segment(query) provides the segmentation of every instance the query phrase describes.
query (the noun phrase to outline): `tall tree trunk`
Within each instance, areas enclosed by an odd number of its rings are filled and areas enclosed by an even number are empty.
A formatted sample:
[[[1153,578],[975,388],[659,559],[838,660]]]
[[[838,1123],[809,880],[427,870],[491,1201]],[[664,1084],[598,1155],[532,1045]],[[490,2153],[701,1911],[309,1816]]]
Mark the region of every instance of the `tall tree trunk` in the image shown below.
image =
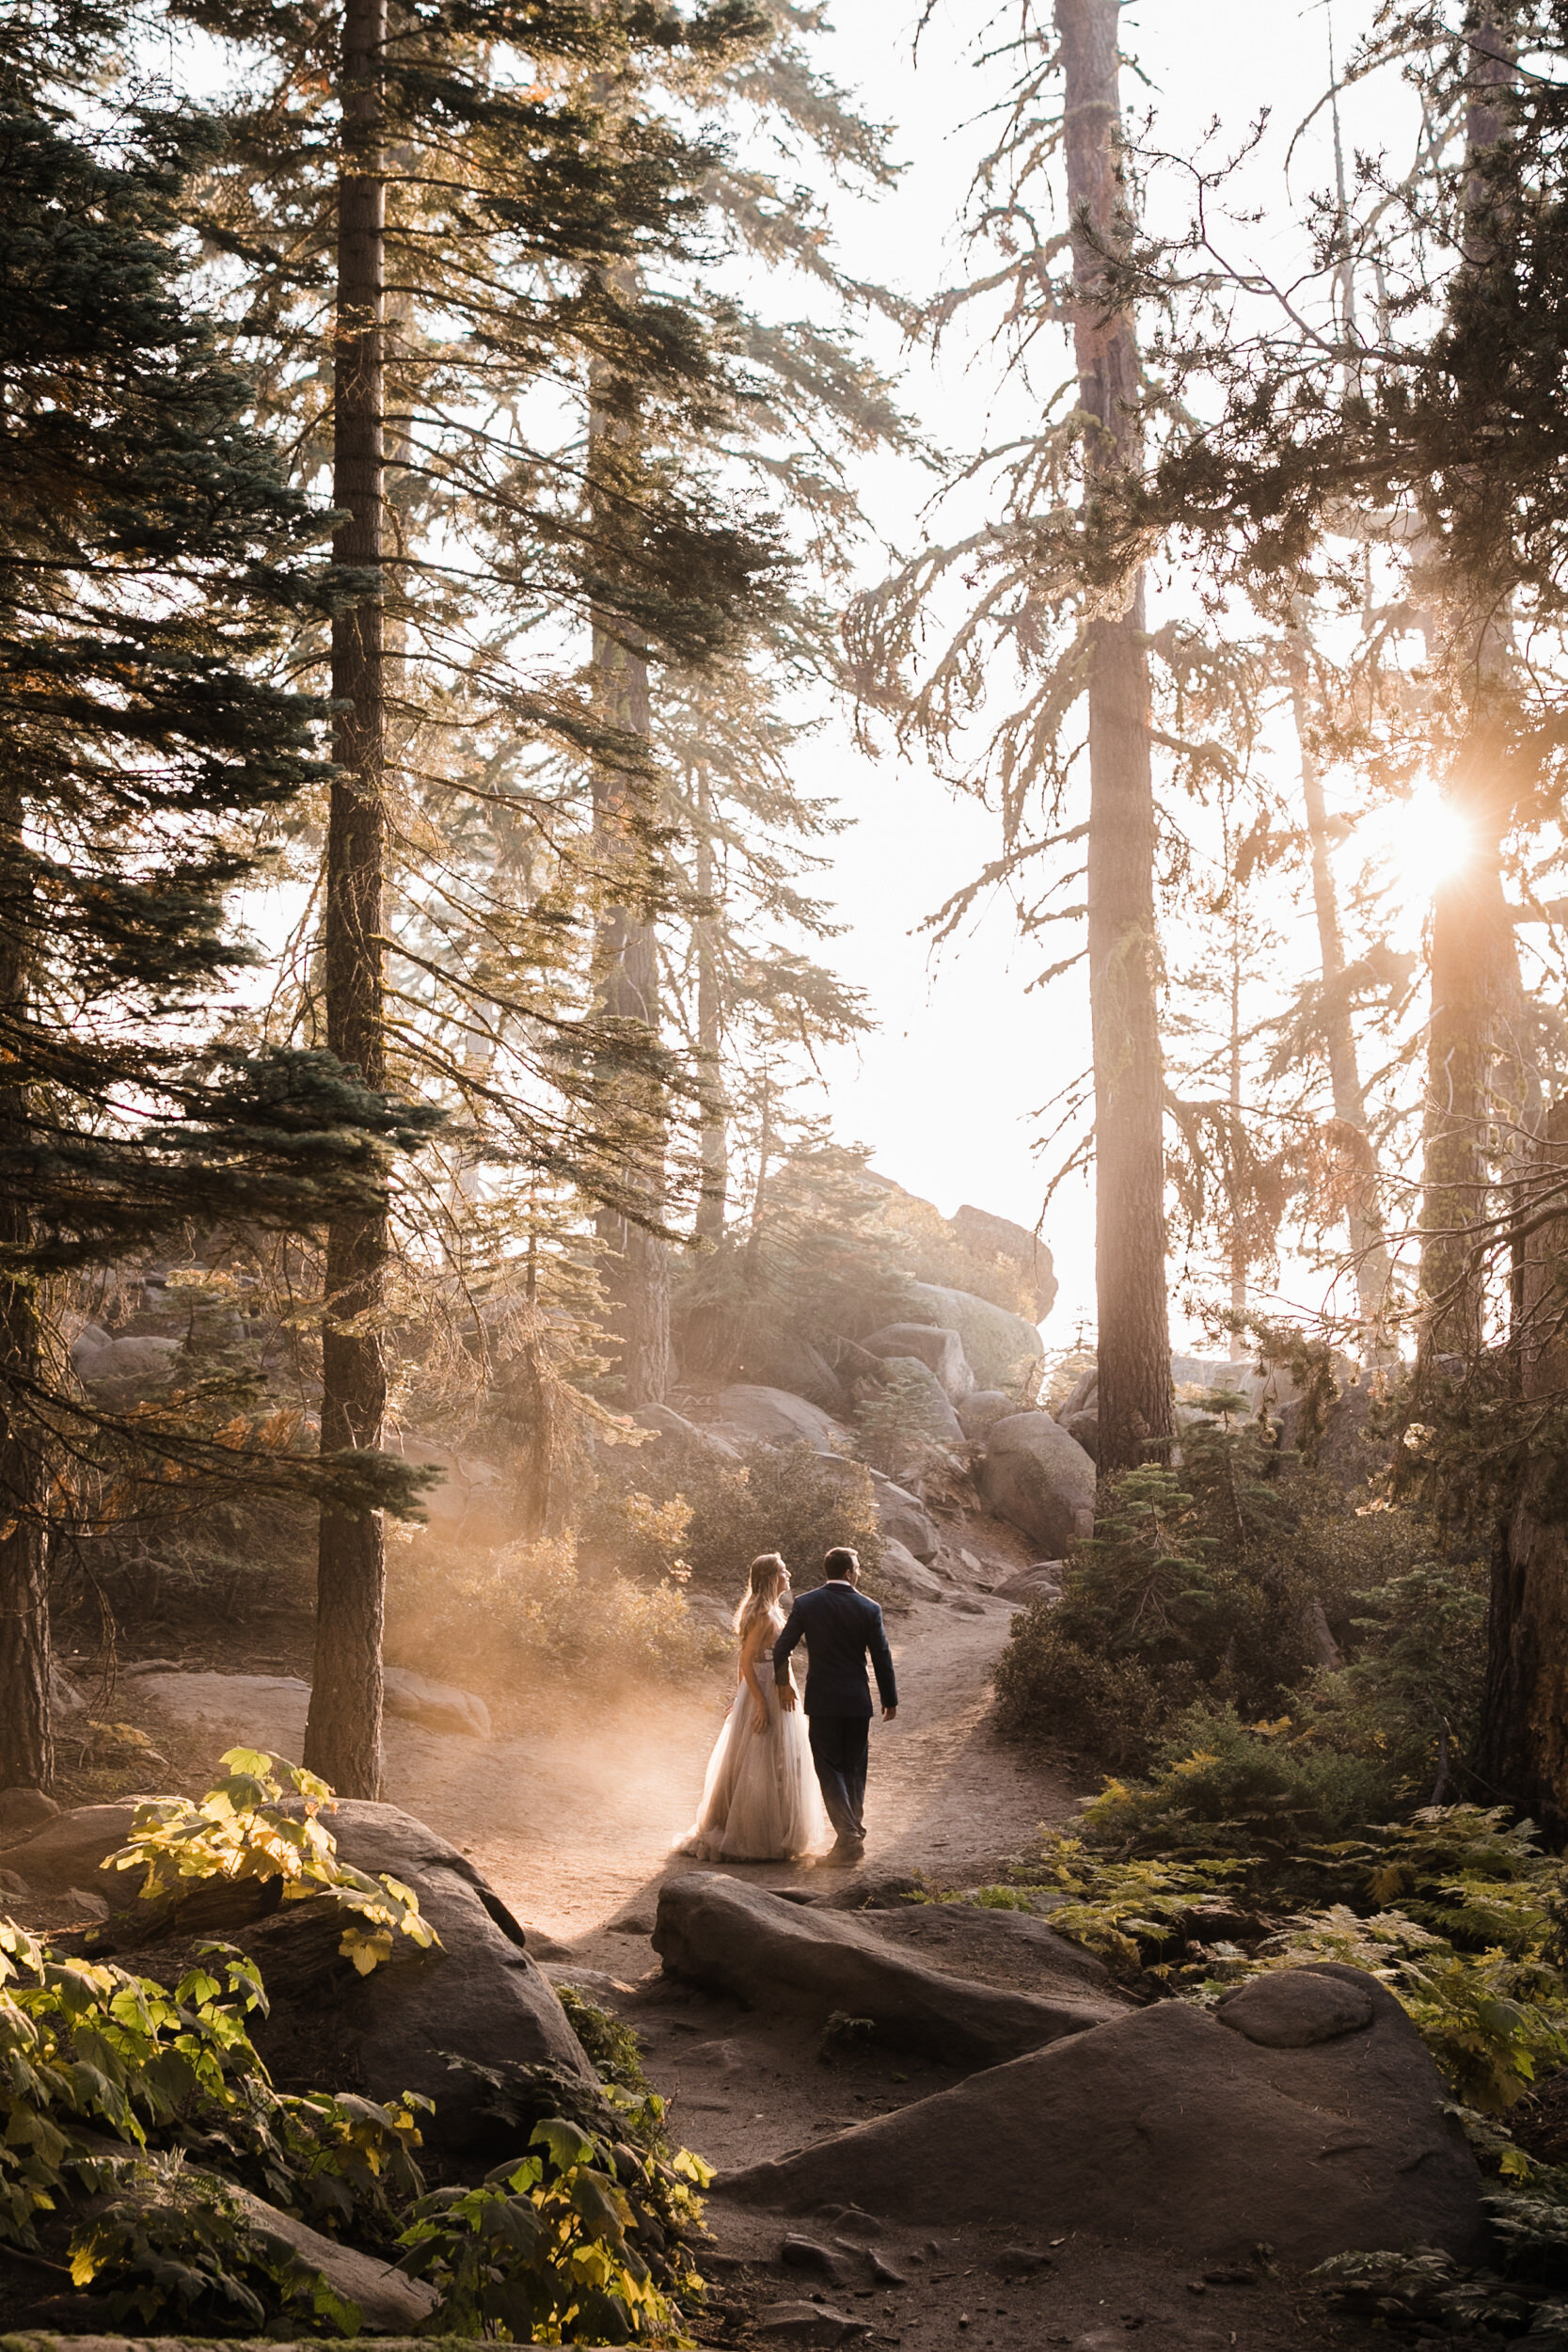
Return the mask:
[[[1476,1763],[1486,1799],[1510,1803],[1536,1819],[1555,1845],[1568,1839],[1568,1527],[1561,1508],[1561,1453],[1547,1443],[1527,1463],[1519,1500],[1498,1542],[1493,1567],[1487,1669]],[[1522,1249],[1519,1381],[1526,1406],[1538,1401],[1544,1417],[1568,1394],[1568,1321],[1563,1311],[1568,1273],[1567,1211],[1528,1237]],[[1568,1170],[1568,1103],[1558,1103],[1551,1111],[1534,1168],[1539,1181],[1560,1183]]]
[[[387,0],[345,0],[341,50],[342,153],[340,170],[334,427],[334,501],[348,516],[333,541],[336,561],[379,574],[385,552],[384,382],[385,182],[382,140]],[[324,946],[327,1043],[333,1054],[379,1089],[387,1080],[384,992],[385,740],[384,616],[379,588],[333,617],[334,778],[329,813]],[[304,1760],[345,1796],[376,1799],[381,1790],[385,1544],[382,1515],[326,1505],[321,1513],[314,1669]],[[385,1209],[335,1216],[327,1230],[321,1451],[380,1448],[388,1396],[382,1317],[388,1243],[388,1216]]]
[[[593,781],[594,828],[601,860],[612,876],[611,901],[601,914],[595,943],[596,995],[601,1009],[658,1038],[660,1023],[657,946],[655,925],[638,907],[643,853],[635,831],[632,779],[610,759],[597,763]],[[625,1404],[632,1406],[663,1401],[669,1382],[671,1347],[669,1260],[665,1243],[636,1219],[606,1213],[596,1224],[609,1251],[605,1276]],[[647,661],[610,627],[595,624],[593,644],[595,695],[600,716],[626,736],[652,737]],[[665,1214],[664,1105],[657,1083],[635,1073],[625,1082],[622,1104],[648,1215],[656,1222]],[[590,419],[590,478],[596,477],[595,453],[611,453],[626,426],[595,406]],[[626,877],[626,897],[620,897],[617,870]]]
[[[1095,1092],[1099,1413],[1099,1465],[1101,1474],[1133,1466],[1168,1444],[1174,1433],[1166,1284],[1162,1066],[1157,1001],[1160,965],[1152,891],[1155,845],[1143,580],[1139,575],[1123,613],[1087,623],[1090,796],[1087,858],[1087,933]],[[1111,478],[1139,462],[1139,358],[1132,319],[1110,305],[1102,255],[1126,243],[1131,221],[1119,157],[1118,0],[1055,0],[1065,77],[1064,140],[1075,278],[1074,337],[1080,403],[1088,419],[1086,462],[1091,498],[1096,477]]]
[[[1336,1120],[1366,1140],[1364,1181],[1358,1181],[1348,1208],[1347,1220],[1361,1321],[1363,1359],[1370,1363],[1385,1360],[1390,1352],[1384,1332],[1390,1301],[1391,1263],[1378,1205],[1375,1160],[1368,1133],[1364,1088],[1360,1077],[1354,1035],[1345,991],[1345,958],[1330,855],[1330,841],[1321,773],[1310,741],[1309,670],[1300,634],[1292,632],[1286,648],[1310,853],[1313,896],[1319,943],[1326,1057]]]
[[[1232,880],[1229,932],[1227,1103],[1230,1123],[1230,1138],[1227,1154],[1229,1171],[1228,1244],[1229,1304],[1236,1327],[1232,1328],[1228,1351],[1231,1361],[1241,1360],[1248,1351],[1241,1325],[1247,1310],[1249,1264],[1244,1212],[1237,1164],[1242,1134],[1243,1072],[1241,1005],[1242,969],[1240,889]],[[1231,869],[1227,843],[1227,870]]]
[[[1512,817],[1506,787],[1506,723],[1513,652],[1512,615],[1497,608],[1489,583],[1449,576],[1441,586],[1443,651],[1470,698],[1467,732],[1443,788],[1466,830],[1465,856],[1435,893],[1431,930],[1431,992],[1421,1225],[1422,1354],[1473,1359],[1483,1342],[1483,1272],[1472,1248],[1474,1228],[1489,1208],[1489,1137],[1499,1092],[1515,1130],[1503,1158],[1515,1161],[1530,1103],[1540,1098],[1525,1047],[1516,942],[1503,887],[1501,845]],[[1496,228],[1500,196],[1481,167],[1508,131],[1503,98],[1516,78],[1513,0],[1477,0],[1467,12],[1466,189],[1464,207],[1465,273],[1475,276],[1497,266]]]
[[[40,1372],[40,1322],[36,1287],[26,1278],[0,1279],[0,1787],[49,1788],[54,1775],[45,1473],[39,1426],[26,1392],[37,1386]],[[9,919],[0,926],[0,1034],[20,1032],[28,1015],[28,946],[21,897],[24,887],[19,857],[11,870]],[[11,1082],[0,1086],[0,1147],[20,1160],[27,1146],[32,1124],[24,1088]],[[0,1248],[8,1257],[24,1252],[31,1238],[30,1220],[13,1193],[0,1186]],[[10,792],[4,820],[4,838],[19,846],[22,820],[19,797]]]
[[[723,1237],[727,1215],[728,1136],[724,1108],[719,1098],[722,1037],[722,1008],[713,914],[706,911],[713,903],[716,882],[713,851],[711,789],[705,765],[697,769],[695,872],[697,893],[705,910],[697,924],[697,1032],[706,1082],[715,1097],[712,1112],[705,1115],[700,1137],[701,1186],[694,1226],[696,1237],[717,1243]]]

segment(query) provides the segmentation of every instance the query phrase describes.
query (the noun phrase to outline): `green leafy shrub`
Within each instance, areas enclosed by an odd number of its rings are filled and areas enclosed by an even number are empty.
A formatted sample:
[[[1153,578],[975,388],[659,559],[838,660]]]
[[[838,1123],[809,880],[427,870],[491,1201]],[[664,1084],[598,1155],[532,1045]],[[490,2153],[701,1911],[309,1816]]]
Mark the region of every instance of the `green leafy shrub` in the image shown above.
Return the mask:
[[[1274,1724],[1245,1725],[1231,1707],[1215,1709],[1199,1704],[1180,1716],[1160,1749],[1156,1768],[1148,1780],[1129,1785],[1114,1778],[1085,1810],[1085,1825],[1097,1840],[1140,1855],[1178,1853],[1296,1855],[1302,1849],[1344,1836],[1386,1804],[1389,1777],[1381,1761],[1315,1746],[1284,1718]]]
[[[1311,1469],[1275,1451],[1272,1431],[1242,1416],[1241,1396],[1218,1390],[1203,1398],[1204,1416],[1182,1428],[1180,1471],[1148,1464],[1109,1482],[1094,1537],[1074,1545],[1056,1608],[1019,1617],[997,1680],[1004,1731],[1024,1740],[1069,1737],[1122,1771],[1147,1768],[1163,1734],[1196,1701],[1244,1717],[1323,1715],[1320,1742],[1387,1761],[1388,1798],[1421,1744],[1462,1740],[1473,1709],[1473,1587],[1467,1570],[1440,1568],[1431,1560],[1432,1528],[1413,1513],[1388,1510],[1361,1514]],[[1335,1634],[1356,1652],[1335,1682],[1323,1676],[1323,1644]],[[1429,1581],[1402,1590],[1406,1574]]]
[[[134,2311],[149,2322],[166,2307],[214,2325],[232,2318],[256,2327],[258,2296],[302,2320],[301,2296],[317,2316],[352,2333],[341,2305],[306,2281],[297,2263],[245,2221],[221,2180],[186,2161],[190,2153],[220,2155],[275,2201],[306,2210],[320,2226],[386,2215],[388,2197],[423,2191],[413,2155],[421,2102],[410,2096],[388,2106],[323,2095],[302,2098],[275,2092],[245,2023],[266,2000],[254,1963],[229,1946],[211,1944],[172,1991],[109,1963],[60,1959],[9,1921],[0,1925],[0,2239],[37,2252],[39,2220],[87,2193],[110,2199],[101,2214],[72,2234],[68,2251],[78,2285],[107,2280],[115,2317]]]
[[[403,2268],[435,2285],[440,2299],[431,2326],[436,2332],[471,2336],[503,2333],[523,2344],[626,2343],[673,2346],[689,2343],[676,2295],[700,2295],[703,2285],[684,2244],[672,2240],[667,2221],[678,2219],[695,2229],[702,2212],[694,2191],[711,2177],[700,2161],[684,2154],[663,2171],[665,2220],[655,2214],[649,2194],[658,2176],[657,2159],[611,2146],[558,2118],[536,2126],[526,2157],[497,2169],[478,2189],[449,2189],[422,2200],[404,2238]]]
[[[686,1607],[686,1571],[673,1567],[651,1581],[614,1572],[589,1574],[579,1561],[577,1541],[571,1533],[488,1550],[428,1546],[393,1553],[389,1581],[389,1623],[397,1643],[425,1652],[484,1655],[514,1682],[520,1676],[561,1676],[592,1685],[615,1683],[630,1677],[677,1680],[700,1668],[708,1653],[710,1641]]]
[[[641,2098],[651,2090],[642,2066],[640,2042],[634,2030],[589,1997],[579,1987],[562,1982],[554,1988],[575,2034],[603,2084],[615,2086]]]
[[[1086,1748],[1115,1766],[1135,1768],[1148,1761],[1151,1742],[1167,1714],[1169,1680],[1158,1678],[1134,1657],[1111,1658],[1077,1640],[1064,1628],[1056,1606],[1038,1599],[1013,1620],[1010,1639],[994,1676],[996,1720],[1004,1735],[1017,1740]]]
[[[439,1942],[411,1890],[386,1873],[372,1879],[338,1859],[335,1840],[319,1817],[336,1802],[327,1784],[303,1769],[258,1751],[239,1746],[221,1757],[226,1776],[198,1803],[182,1798],[145,1800],[137,1806],[129,1841],[103,1865],[122,1871],[146,1866],[140,1899],[154,1902],[201,1880],[281,1880],[284,1902],[326,1896],[351,1914],[339,1948],[362,1976],[390,1955],[394,1931],[425,1949]],[[284,1805],[284,1788],[293,1791],[298,1810]]]
[[[1444,1792],[1469,1749],[1479,1718],[1485,1664],[1486,1596],[1480,1567],[1448,1566],[1427,1560],[1358,1596],[1362,1611],[1354,1623],[1361,1638],[1357,1656],[1337,1672],[1313,1677],[1305,1710],[1316,1741],[1383,1760],[1393,1804]]]
[[[441,2286],[449,2329],[483,2316],[498,2328],[526,2302],[541,2322],[532,2341],[572,2340],[685,2343],[673,2294],[701,2291],[684,2240],[701,2221],[696,2193],[710,2176],[699,2158],[665,2148],[662,2102],[642,2078],[634,2041],[589,2005],[609,2074],[599,2112],[615,2120],[613,2139],[557,2121],[533,2135],[540,2147],[483,2190],[428,2198],[414,2154],[429,2102],[411,2094],[388,2105],[325,2090],[295,2096],[274,2090],[246,2022],[267,2000],[255,1963],[230,1945],[208,1943],[172,1990],[106,1961],[61,1956],[14,1924],[0,1920],[0,2245],[65,2254],[76,2284],[98,2292],[110,2317],[223,2333],[356,2334],[361,2319],[238,2192],[241,2186],[360,2243],[401,2248]],[[282,1877],[285,1898],[337,1899],[389,1945],[393,1924],[419,1942],[435,1942],[409,1889],[348,1871],[318,1817],[332,1793],[312,1776],[247,1749],[225,1756],[226,1775],[198,1806],[172,1798],[145,1804],[119,1867],[150,1864],[153,1905],[204,1878]]]
[[[71,2276],[76,2288],[97,2287],[110,2318],[154,2323],[165,2311],[220,2330],[228,2324],[256,2331],[279,2323],[304,2333],[358,2334],[363,2318],[356,2305],[337,2294],[323,2275],[305,2263],[286,2238],[259,2222],[220,2178],[191,2169],[177,2157],[156,2154],[113,2165],[114,2190],[71,2241]]]

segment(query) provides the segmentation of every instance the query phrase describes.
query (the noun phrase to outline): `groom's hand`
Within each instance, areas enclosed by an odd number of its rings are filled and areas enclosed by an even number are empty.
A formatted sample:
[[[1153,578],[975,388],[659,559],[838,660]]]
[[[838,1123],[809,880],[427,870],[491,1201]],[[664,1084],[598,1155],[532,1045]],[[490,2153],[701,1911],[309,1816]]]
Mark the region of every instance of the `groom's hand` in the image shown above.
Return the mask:
[[[895,1718],[897,1711],[896,1706],[892,1707],[885,1707],[882,1710],[882,1718],[885,1723],[892,1723]]]
[[[787,1683],[777,1685],[780,1707],[785,1712],[795,1712],[798,1704],[796,1692],[792,1686]]]

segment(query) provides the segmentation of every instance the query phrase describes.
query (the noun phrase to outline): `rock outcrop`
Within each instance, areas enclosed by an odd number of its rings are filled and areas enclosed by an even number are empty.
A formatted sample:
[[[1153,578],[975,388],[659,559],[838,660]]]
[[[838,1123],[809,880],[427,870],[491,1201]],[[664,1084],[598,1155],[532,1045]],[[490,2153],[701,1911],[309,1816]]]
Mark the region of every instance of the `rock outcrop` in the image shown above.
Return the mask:
[[[895,1907],[858,1914],[857,1923],[894,1950],[904,1950],[944,1972],[1053,1998],[1066,1992],[1105,2001],[1115,2010],[1122,2002],[1107,1969],[1096,1957],[1054,1932],[1046,1920],[1028,1914],[954,1902],[900,1902]]]
[[[842,1416],[850,1408],[851,1399],[838,1373],[817,1347],[793,1334],[763,1331],[746,1335],[738,1369],[745,1382],[771,1386],[803,1398],[832,1415]]]
[[[147,1336],[112,1337],[96,1327],[87,1326],[71,1347],[72,1365],[82,1382],[91,1386],[120,1386],[158,1384],[171,1377],[182,1347],[179,1340]]]
[[[701,1427],[667,1405],[648,1405],[635,1408],[630,1419],[656,1439],[668,1438],[679,1445],[708,1449],[731,1460],[740,1459],[738,1449],[718,1432]]]
[[[960,1243],[977,1255],[993,1254],[1012,1261],[1033,1287],[1036,1320],[1044,1320],[1053,1304],[1058,1289],[1051,1248],[1036,1234],[1014,1221],[967,1203],[958,1208],[950,1222]]]
[[[492,1736],[492,1723],[484,1701],[463,1688],[430,1677],[405,1667],[388,1665],[384,1668],[385,1707],[388,1712],[420,1724],[426,1728],[442,1734],[489,1740]]]
[[[1060,1598],[1066,1562],[1056,1560],[1035,1563],[1018,1571],[992,1588],[993,1597],[1026,1607],[1037,1599]]]
[[[848,1444],[848,1434],[832,1416],[800,1396],[768,1386],[738,1383],[723,1388],[713,1400],[714,1414],[721,1426],[721,1434],[740,1444],[758,1443],[784,1445],[805,1441],[821,1450]]]
[[[1020,1409],[1018,1398],[1004,1391],[987,1389],[975,1391],[957,1406],[958,1420],[965,1438],[974,1442],[980,1440],[996,1422],[1015,1415]]]
[[[1024,1318],[977,1295],[938,1284],[918,1282],[909,1285],[913,1297],[919,1301],[919,1311],[934,1324],[957,1330],[968,1361],[979,1385],[996,1387],[1015,1386],[1022,1370],[1044,1356],[1044,1344],[1037,1327]]]
[[[1331,1965],[1288,1972],[1241,1990],[1214,2014],[1174,2001],[1118,2017],[794,2154],[721,2178],[720,2194],[787,2214],[847,2201],[911,2224],[977,2222],[1161,2245],[1216,2261],[1251,2255],[1260,2243],[1291,2264],[1314,2264],[1342,2250],[1428,2244],[1473,2259],[1484,2245],[1481,2175],[1456,2122],[1445,2112],[1446,2090],[1414,2026],[1389,1993],[1360,1971]]]
[[[1017,1413],[992,1423],[985,1438],[986,1452],[977,1472],[977,1486],[989,1508],[1037,1541],[1044,1551],[1062,1556],[1074,1537],[1091,1533],[1097,1472],[1087,1454],[1047,1411]]]
[[[883,1327],[865,1338],[862,1344],[867,1352],[880,1359],[916,1359],[934,1375],[950,1403],[956,1404],[974,1391],[976,1381],[957,1329],[913,1323],[901,1323]]]
[[[436,2113],[422,2125],[427,2145],[442,2153],[504,2153],[483,2080],[451,2066],[452,2057],[479,2067],[547,2065],[586,2085],[594,2078],[552,1989],[527,1955],[524,1930],[469,1861],[426,1826],[395,1806],[344,1800],[326,1817],[342,1859],[371,1876],[389,1874],[413,1889],[442,1944],[423,1953],[400,1936],[388,1961],[362,1979],[338,1950],[344,1916],[332,1901],[299,1902],[257,1918],[253,1882],[228,1891],[247,1907],[243,1941],[260,1967],[273,2008],[254,2037],[280,2088],[356,2090],[382,2102],[407,2089],[434,2099]],[[135,1808],[122,1803],[61,1814],[28,1839],[5,1849],[6,1869],[24,1883],[15,1910],[25,1922],[33,1897],[55,1901],[75,1887],[105,1894],[118,1909],[105,1932],[105,1947],[153,1977],[159,1970],[159,1945],[137,1946],[136,1876],[102,1874],[98,1866],[128,1837]],[[215,1916],[203,1919],[206,1932],[237,1932]]]
[[[889,1587],[904,1600],[937,1600],[942,1597],[946,1589],[936,1573],[921,1563],[896,1538],[884,1538],[883,1553],[875,1572],[875,1581]]]
[[[876,1470],[869,1470],[880,1530],[886,1538],[904,1547],[917,1561],[929,1562],[940,1546],[936,1530],[917,1498]],[[841,1454],[820,1453],[817,1457],[823,1474],[831,1477],[837,1471],[847,1483],[860,1474],[862,1467]]]
[[[871,1472],[879,1525],[885,1536],[902,1545],[919,1562],[929,1563],[939,1548],[936,1529],[917,1498],[878,1471]]]
[[[1078,1980],[1051,1993],[1020,1993],[954,1976],[884,1941],[872,1927],[838,1913],[802,1906],[717,1873],[695,1872],[667,1881],[660,1892],[653,1942],[668,1971],[762,2009],[785,2010],[823,2023],[835,2011],[871,2020],[879,2042],[952,2063],[990,2067],[1002,2058],[1091,2028],[1119,2010],[1111,1995]]]
[[[882,1359],[884,1371],[890,1375],[902,1375],[921,1392],[923,1399],[922,1412],[926,1434],[941,1444],[960,1445],[963,1441],[963,1433],[953,1406],[938,1376],[922,1359],[912,1356],[890,1356]]]

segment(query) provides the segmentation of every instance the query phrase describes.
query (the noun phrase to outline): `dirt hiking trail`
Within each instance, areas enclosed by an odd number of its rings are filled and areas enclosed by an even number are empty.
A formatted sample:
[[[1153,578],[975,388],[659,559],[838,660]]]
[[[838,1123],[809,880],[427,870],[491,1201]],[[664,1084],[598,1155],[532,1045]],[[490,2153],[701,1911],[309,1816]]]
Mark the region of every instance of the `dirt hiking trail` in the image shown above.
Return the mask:
[[[431,1739],[394,1722],[388,1724],[388,1795],[466,1850],[525,1924],[577,1947],[613,1923],[651,1925],[661,1873],[692,1867],[669,1851],[694,1816],[709,1752],[734,1693],[734,1665],[717,1663],[705,1683],[678,1694],[636,1689],[561,1706],[546,1728],[501,1721],[492,1743]],[[1038,1823],[1069,1818],[1076,1793],[1063,1775],[1001,1741],[990,1724],[991,1675],[1015,1610],[979,1594],[961,1604],[919,1603],[888,1622],[901,1695],[895,1723],[874,1723],[867,1802],[868,1867],[879,1874],[923,1870],[946,1883],[962,1883],[1029,1843]],[[735,1867],[753,1883],[793,1883],[805,1874],[788,1865]]]

